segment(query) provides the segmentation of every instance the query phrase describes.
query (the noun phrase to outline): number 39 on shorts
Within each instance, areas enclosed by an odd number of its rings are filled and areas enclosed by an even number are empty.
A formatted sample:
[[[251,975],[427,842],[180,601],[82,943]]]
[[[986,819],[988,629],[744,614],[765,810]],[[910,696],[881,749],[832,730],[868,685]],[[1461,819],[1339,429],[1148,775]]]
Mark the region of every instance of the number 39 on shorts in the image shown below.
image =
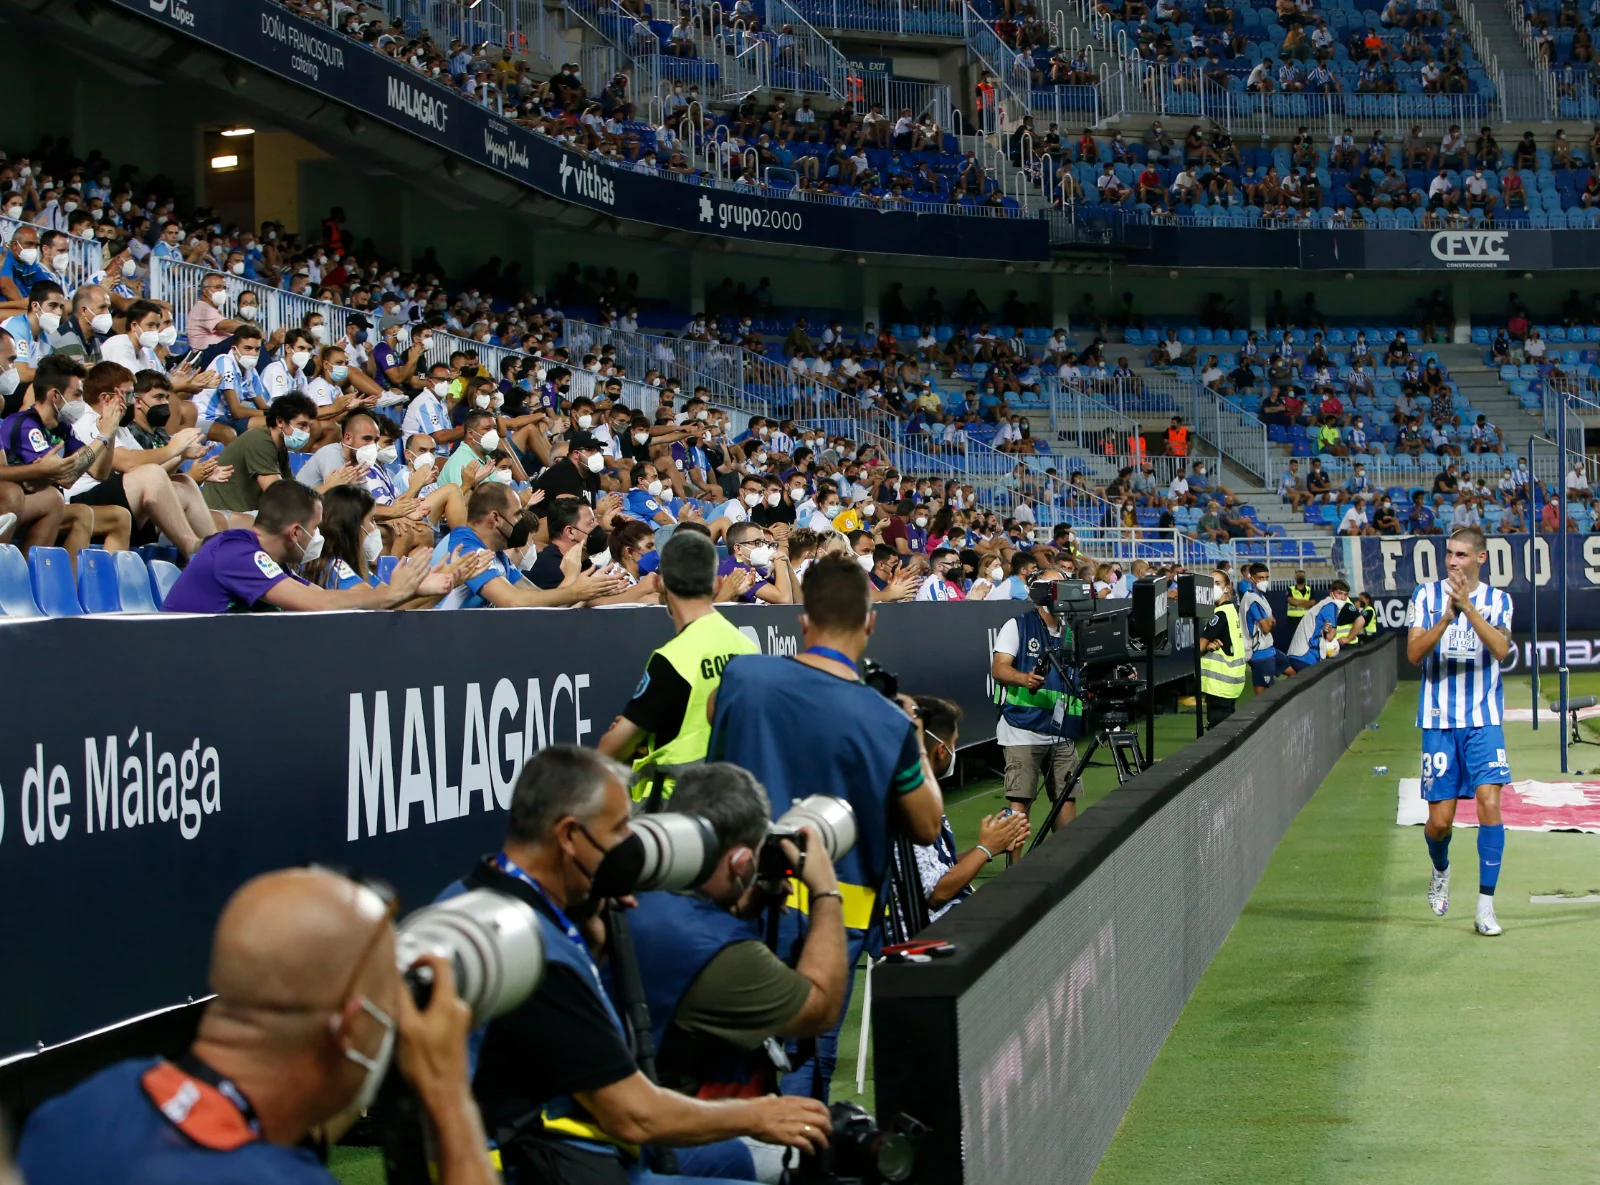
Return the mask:
[[[1448,770],[1449,756],[1446,752],[1423,752],[1422,757],[1422,776],[1425,780],[1444,776]]]

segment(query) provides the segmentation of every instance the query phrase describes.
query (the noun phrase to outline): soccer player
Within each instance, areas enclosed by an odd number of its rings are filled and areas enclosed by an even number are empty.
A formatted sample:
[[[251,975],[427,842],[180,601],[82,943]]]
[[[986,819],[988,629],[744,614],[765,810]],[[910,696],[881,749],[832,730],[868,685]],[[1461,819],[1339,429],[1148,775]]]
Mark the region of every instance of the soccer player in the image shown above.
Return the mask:
[[[1440,917],[1448,911],[1449,846],[1458,799],[1476,798],[1478,819],[1479,893],[1475,924],[1476,933],[1491,937],[1503,933],[1494,913],[1494,894],[1506,843],[1500,803],[1501,786],[1511,780],[1503,731],[1503,693],[1499,664],[1511,647],[1512,603],[1507,594],[1479,581],[1478,574],[1486,555],[1484,534],[1476,527],[1463,527],[1453,531],[1446,544],[1447,579],[1420,585],[1412,596],[1408,614],[1407,658],[1422,669],[1422,684],[1417,723],[1423,735],[1422,794],[1430,806],[1425,836],[1433,871],[1427,897],[1430,908]]]

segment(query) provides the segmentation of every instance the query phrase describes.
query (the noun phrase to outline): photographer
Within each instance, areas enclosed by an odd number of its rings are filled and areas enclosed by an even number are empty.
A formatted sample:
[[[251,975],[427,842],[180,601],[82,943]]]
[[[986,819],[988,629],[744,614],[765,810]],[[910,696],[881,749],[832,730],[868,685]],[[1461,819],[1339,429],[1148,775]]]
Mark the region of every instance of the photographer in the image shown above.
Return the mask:
[[[1232,714],[1246,684],[1249,655],[1238,605],[1234,603],[1232,581],[1224,571],[1214,570],[1212,574],[1214,613],[1200,632],[1197,644],[1201,654],[1201,672],[1200,689],[1204,702],[1208,728],[1215,728]]]
[[[816,1151],[826,1143],[830,1123],[826,1109],[811,1099],[769,1097],[703,1101],[660,1088],[640,1072],[625,1037],[624,1026],[602,984],[594,952],[603,946],[598,913],[607,898],[620,898],[633,890],[646,855],[642,841],[630,826],[629,770],[592,750],[558,744],[541,750],[524,765],[513,792],[505,846],[460,882],[466,890],[488,888],[531,905],[539,919],[547,967],[541,987],[519,1007],[493,1020],[485,1030],[473,1086],[510,1178],[518,1185],[636,1185],[661,1179],[641,1162],[642,1145],[697,1146],[749,1136],[770,1143]],[[693,1185],[697,1178],[679,1177],[681,1185]]]
[[[749,769],[767,790],[775,815],[782,815],[797,800],[814,793],[835,793],[850,800],[858,828],[858,845],[837,864],[848,937],[847,966],[854,967],[882,911],[879,900],[896,831],[905,831],[914,842],[931,843],[938,837],[943,814],[942,797],[924,749],[922,732],[901,707],[862,683],[860,666],[874,623],[870,584],[863,568],[850,556],[825,556],[808,569],[803,585],[803,652],[795,657],[745,655],[729,661],[713,703],[713,734],[707,756]],[[785,1081],[785,1089],[825,1098],[837,1054],[837,1025],[818,1040],[816,1060]],[[799,910],[786,914],[781,955],[787,955],[800,932]]]
[[[695,891],[641,893],[630,924],[657,1045],[661,1085],[704,1098],[751,1097],[776,1089],[779,1067],[768,1053],[768,1038],[809,1038],[830,1029],[843,1007],[847,982],[842,898],[827,847],[809,830],[803,854],[788,839],[767,840],[772,810],[764,789],[747,771],[724,762],[693,766],[679,777],[673,800],[673,811],[701,817],[712,824],[721,853],[714,874]],[[764,844],[780,843],[782,855],[809,891],[812,925],[796,967],[790,968],[765,945],[758,916],[773,894],[787,895],[789,882],[765,883],[760,874]],[[776,1181],[783,1149],[759,1144],[739,1167],[740,1175]],[[705,1172],[694,1148],[677,1154],[682,1173]]]
[[[918,871],[929,908],[930,923],[972,894],[972,883],[982,869],[1004,852],[1020,853],[1030,830],[1026,814],[1009,811],[984,817],[980,823],[978,842],[965,853],[958,853],[953,832],[947,817],[943,820],[941,832],[934,844],[915,847]],[[930,696],[913,697],[925,736],[930,743],[930,759],[939,777],[944,778],[953,770],[962,709],[952,701]]]
[[[1080,782],[1070,782],[1077,759],[1073,739],[1082,734],[1083,703],[1063,679],[1064,662],[1050,662],[1046,653],[1062,654],[1062,647],[1071,641],[1070,631],[1046,604],[1035,601],[1029,610],[1003,625],[995,637],[990,673],[1002,715],[996,726],[996,739],[1005,757],[1004,791],[1009,806],[1027,818],[1037,795],[1042,774],[1046,793],[1052,803],[1064,795],[1068,798],[1057,817],[1056,829],[1075,819]],[[1058,570],[1043,570],[1029,588],[1032,596],[1064,577]]]
[[[206,1007],[193,1046],[178,1060],[140,1059],[118,1063],[37,1109],[25,1129],[18,1160],[30,1185],[79,1185],[92,1181],[227,1182],[269,1185],[331,1185],[334,1179],[323,1166],[327,1149],[373,1100],[393,1058],[419,1095],[433,1125],[440,1185],[490,1185],[499,1180],[489,1162],[485,1132],[469,1092],[467,1042],[470,1013],[455,991],[452,964],[434,955],[424,956],[436,985],[426,1012],[418,1012],[397,968],[391,902],[375,888],[322,869],[301,869],[258,876],[238,890],[225,906],[214,935],[209,980],[215,996]]]

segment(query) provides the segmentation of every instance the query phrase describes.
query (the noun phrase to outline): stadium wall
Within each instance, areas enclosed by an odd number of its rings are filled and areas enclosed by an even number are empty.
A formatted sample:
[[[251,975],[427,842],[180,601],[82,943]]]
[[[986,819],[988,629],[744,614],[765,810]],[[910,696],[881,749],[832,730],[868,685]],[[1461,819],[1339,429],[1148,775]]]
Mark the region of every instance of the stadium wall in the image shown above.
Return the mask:
[[[634,690],[650,652],[672,635],[670,620],[660,607],[589,610],[499,610],[491,632],[480,613],[332,614],[36,620],[1,625],[10,669],[30,671],[28,701],[52,708],[34,715],[20,703],[15,725],[0,736],[0,898],[14,904],[7,935],[10,963],[29,972],[12,978],[0,1016],[0,1061],[204,996],[209,933],[226,895],[256,872],[318,860],[351,866],[392,881],[408,908],[423,903],[501,839],[514,776],[524,756],[551,742],[596,743]],[[880,605],[868,653],[913,692],[938,693],[962,704],[966,744],[992,739],[996,714],[988,681],[992,636],[1023,607],[1013,603]],[[799,606],[730,607],[726,615],[768,654],[794,654],[800,649]],[[1192,651],[1162,659],[1157,673],[1180,676],[1192,667]],[[96,671],[106,690],[84,693],[83,671]],[[448,656],[421,665],[416,655]]]
[[[1398,633],[1278,684],[1209,734],[1118,790],[923,935],[955,944],[954,956],[921,964],[882,964],[873,974],[877,1101],[880,1123],[905,1112],[932,1128],[919,1147],[917,1180],[925,1185],[1013,1185],[1017,1182],[1088,1183],[1135,1092],[1201,976],[1241,912],[1282,835],[1334,764],[1382,707],[1397,683]]]

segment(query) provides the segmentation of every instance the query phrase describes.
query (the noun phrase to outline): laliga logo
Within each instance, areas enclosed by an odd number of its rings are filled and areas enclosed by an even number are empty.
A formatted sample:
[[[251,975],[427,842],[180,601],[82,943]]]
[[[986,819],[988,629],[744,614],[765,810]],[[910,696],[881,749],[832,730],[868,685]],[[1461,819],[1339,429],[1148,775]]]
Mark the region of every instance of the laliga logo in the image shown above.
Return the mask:
[[[1434,257],[1447,262],[1509,262],[1509,255],[1504,246],[1507,235],[1502,232],[1458,231],[1442,231],[1435,234],[1430,241],[1430,248]]]

